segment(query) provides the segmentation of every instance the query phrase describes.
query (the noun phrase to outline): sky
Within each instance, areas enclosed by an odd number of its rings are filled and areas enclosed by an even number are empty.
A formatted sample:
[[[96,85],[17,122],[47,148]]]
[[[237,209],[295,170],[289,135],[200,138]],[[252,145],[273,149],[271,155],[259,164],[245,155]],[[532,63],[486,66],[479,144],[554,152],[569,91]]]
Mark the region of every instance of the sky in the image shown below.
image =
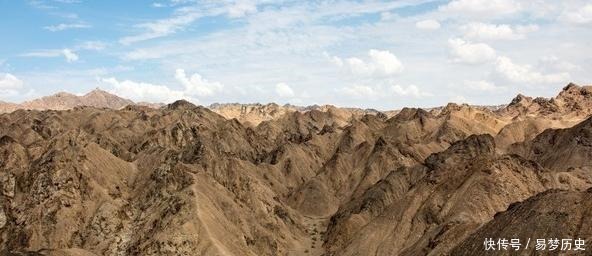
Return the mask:
[[[204,106],[213,103],[288,103],[296,105],[328,104],[386,110],[404,107],[430,107],[444,105],[449,102],[489,105],[508,103],[516,94],[551,97],[569,82],[592,85],[592,0],[400,0],[394,1],[352,0],[167,0],[153,1],[27,0],[0,0],[0,101],[19,102],[63,91],[81,95],[97,87],[135,101],[169,103],[182,98]]]

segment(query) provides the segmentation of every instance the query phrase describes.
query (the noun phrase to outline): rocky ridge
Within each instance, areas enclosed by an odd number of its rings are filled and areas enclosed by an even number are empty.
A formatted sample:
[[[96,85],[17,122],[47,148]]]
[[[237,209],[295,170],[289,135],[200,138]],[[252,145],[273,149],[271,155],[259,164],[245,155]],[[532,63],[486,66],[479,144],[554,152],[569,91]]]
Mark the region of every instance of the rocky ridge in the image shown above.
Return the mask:
[[[545,227],[569,227],[568,220],[582,220],[589,216],[584,199],[592,185],[590,133],[592,99],[587,93],[589,88],[569,84],[556,97],[542,101],[520,96],[505,107],[492,109],[453,104],[434,110],[406,108],[391,116],[371,111],[346,110],[329,106],[282,112],[279,105],[260,105],[245,109],[243,121],[222,115],[211,109],[180,101],[156,109],[132,104],[116,108],[77,106],[69,110],[18,110],[0,115],[0,254],[81,255],[357,255],[361,252],[373,255],[439,255],[478,252],[483,234],[502,235],[521,230],[521,236],[548,234],[534,226],[506,225],[513,218],[530,222],[527,210],[543,215],[552,207],[567,207],[562,201],[576,208],[573,218],[547,219]],[[591,239],[584,227],[568,234]],[[261,121],[258,125],[245,123],[252,113]],[[259,117],[274,109],[279,112],[264,118]],[[237,104],[230,109],[244,109]],[[97,106],[107,101],[98,99]]]

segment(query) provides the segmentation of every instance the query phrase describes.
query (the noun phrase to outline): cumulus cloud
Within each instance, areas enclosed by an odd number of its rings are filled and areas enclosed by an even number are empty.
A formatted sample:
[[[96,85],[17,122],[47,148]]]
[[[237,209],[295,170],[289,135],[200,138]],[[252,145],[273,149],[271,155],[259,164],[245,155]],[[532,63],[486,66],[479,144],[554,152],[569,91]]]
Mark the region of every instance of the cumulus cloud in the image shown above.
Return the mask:
[[[91,28],[91,26],[87,24],[81,23],[70,23],[68,24],[64,23],[60,23],[62,24],[47,26],[46,26],[43,28],[52,32],[56,32],[65,30],[74,29],[78,29]]]
[[[513,0],[454,0],[445,5],[439,8],[442,11],[461,13],[471,15],[492,15],[511,14],[518,11],[523,7],[517,1]]]
[[[579,25],[589,24],[592,23],[592,4],[586,4],[586,5],[576,9],[566,10],[559,16],[559,20],[568,23]]]
[[[526,33],[532,32],[538,30],[538,25],[515,26],[511,26],[506,24],[495,25],[497,24],[488,24],[477,22],[473,22],[468,24],[461,26],[461,30],[464,34],[464,37],[468,39],[483,40],[515,40],[524,39]]]
[[[353,75],[368,76],[389,76],[397,74],[403,71],[403,65],[399,59],[389,51],[372,49],[368,53],[369,59],[365,60],[355,57],[344,59],[337,57],[332,57],[331,59],[337,66],[347,68]]]
[[[355,85],[343,88],[343,93],[349,96],[356,98],[366,99],[369,98],[374,98],[377,94],[377,93],[374,88],[364,85]]]
[[[200,74],[194,74],[188,77],[183,69],[177,69],[175,73],[175,78],[183,87],[180,89],[172,89],[165,85],[161,85],[143,82],[139,82],[128,80],[119,80],[115,78],[98,78],[99,81],[113,86],[109,91],[118,95],[137,101],[158,102],[169,103],[181,99],[189,100],[195,102],[199,102],[200,98],[211,96],[219,92],[223,89],[223,85],[218,82],[211,82],[205,79]]]
[[[69,49],[64,49],[63,48],[62,53],[68,62],[74,62],[78,60],[79,59],[78,55],[71,50]]]
[[[495,59],[496,53],[494,49],[488,45],[484,43],[472,43],[459,38],[451,39],[448,42],[450,50],[450,54],[453,62],[459,63],[474,64],[483,63]]]
[[[293,97],[295,94],[293,90],[288,84],[284,83],[278,83],[275,88],[276,93],[278,96],[286,98]]]
[[[432,96],[430,95],[432,94],[421,91],[416,85],[410,85],[406,87],[398,85],[392,85],[391,89],[396,95],[405,96],[410,96],[418,98],[429,96]]]
[[[21,89],[23,86],[23,81],[19,79],[15,76],[9,73],[4,73],[6,74],[0,74],[0,89],[3,90],[14,90]]]
[[[56,49],[40,50],[27,53],[21,55],[21,56],[28,57],[38,57],[45,58],[58,57],[63,56],[66,60],[68,62],[73,62],[78,61],[79,57],[73,50],[66,48],[64,49]]]
[[[9,73],[3,73],[5,74],[0,73],[0,95],[5,96],[12,96],[17,95],[19,91],[23,88],[23,81],[18,78],[15,76]]]
[[[438,21],[431,19],[426,19],[428,20],[424,20],[416,22],[416,24],[415,24],[418,29],[429,30],[436,30],[440,28],[441,26],[441,25]]]
[[[177,69],[175,72],[175,77],[185,88],[185,92],[187,95],[194,96],[203,97],[210,96],[222,90],[224,86],[218,82],[211,82],[205,79],[200,75],[196,73],[188,77],[183,69]]]
[[[564,83],[570,80],[570,76],[569,73],[565,72],[546,74],[544,74],[535,70],[529,65],[522,65],[514,63],[509,57],[501,56],[497,58],[495,65],[495,71],[503,78],[511,82],[520,83],[534,84],[543,83]]]
[[[157,85],[149,83],[130,81],[132,80],[126,80],[120,81],[112,77],[110,78],[104,78],[98,79],[102,82],[110,85],[113,87],[108,91],[122,97],[131,99],[137,102],[141,101],[150,102],[158,102],[169,103],[177,100],[186,98],[183,91],[173,90],[166,86],[162,85]]]

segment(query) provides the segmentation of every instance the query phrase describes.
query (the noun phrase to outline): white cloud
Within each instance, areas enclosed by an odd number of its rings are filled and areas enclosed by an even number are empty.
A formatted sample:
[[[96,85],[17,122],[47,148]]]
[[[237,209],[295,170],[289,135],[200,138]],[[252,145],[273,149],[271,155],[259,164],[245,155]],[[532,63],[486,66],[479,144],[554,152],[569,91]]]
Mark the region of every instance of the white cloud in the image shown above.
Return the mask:
[[[73,62],[78,61],[79,57],[73,50],[66,48],[64,49],[55,49],[39,50],[23,54],[20,56],[27,57],[36,57],[47,58],[58,57],[63,56],[66,60],[68,62]]]
[[[0,90],[14,90],[21,89],[23,86],[23,81],[19,79],[15,76],[9,73],[4,73],[6,74],[0,74]]]
[[[570,80],[570,76],[569,73],[565,72],[547,74],[543,74],[539,72],[534,70],[531,66],[525,65],[515,64],[509,57],[501,56],[497,58],[495,65],[495,71],[505,79],[512,82],[521,83],[533,84],[542,83],[553,83],[555,84],[564,83]]]
[[[78,55],[71,50],[66,48],[62,50],[62,54],[63,54],[67,61],[68,62],[74,62],[78,60],[79,59]]]
[[[448,92],[440,85],[463,86],[463,80],[470,80],[467,95],[486,104],[490,97],[477,96],[479,88],[487,95],[488,85],[477,80],[484,79],[496,86],[517,86],[500,77],[495,70],[496,56],[510,56],[518,64],[532,64],[531,70],[543,74],[570,72],[574,81],[589,82],[587,54],[591,48],[586,44],[588,31],[583,27],[571,27],[556,20],[565,6],[574,6],[579,0],[567,2],[547,0],[523,1],[504,1],[519,3],[520,9],[501,12],[514,14],[496,16],[495,8],[484,7],[467,5],[468,1],[440,1],[438,5],[449,5],[446,9],[458,11],[445,13],[429,10],[415,14],[399,16],[401,5],[422,7],[429,0],[377,1],[314,1],[310,2],[255,0],[259,5],[244,14],[240,21],[231,19],[230,9],[238,1],[199,1],[201,10],[194,8],[198,2],[193,0],[176,5],[169,0],[154,0],[144,4],[147,9],[152,2],[162,3],[168,8],[158,9],[171,19],[194,13],[204,15],[188,23],[168,21],[178,25],[160,30],[128,23],[137,20],[144,24],[157,24],[159,20],[146,20],[131,16],[120,25],[132,28],[131,34],[121,36],[136,36],[156,31],[172,37],[154,40],[129,47],[111,43],[101,55],[121,57],[123,64],[138,67],[134,72],[108,72],[96,76],[164,84],[185,93],[184,87],[173,79],[173,71],[180,67],[185,69],[189,78],[195,70],[206,78],[224,84],[223,91],[200,101],[246,102],[283,100],[277,94],[275,88],[278,82],[286,82],[299,98],[307,90],[311,98],[302,98],[306,104],[322,102],[345,106],[355,104],[362,107],[393,108],[413,104],[420,106],[440,104],[457,92]],[[416,100],[412,97],[398,97],[396,101],[364,99],[356,101],[344,96],[345,86],[358,85],[347,88],[352,94],[379,96],[383,94],[395,97],[395,92],[411,95],[407,85],[416,84],[423,90],[436,94],[432,99]],[[406,70],[392,72],[388,75],[376,68],[368,52],[370,48],[391,51]],[[582,68],[578,70],[554,70],[568,66],[549,59],[539,65],[536,60],[543,55],[555,55]],[[167,72],[170,80],[147,80],[135,79],[147,68],[156,72]],[[466,34],[457,27],[470,22],[480,22],[493,29]],[[73,45],[65,45],[80,55],[80,59],[90,63],[95,54]],[[535,16],[530,7],[534,2],[552,3],[542,16]],[[230,22],[231,26],[216,27],[203,33],[195,33],[204,25],[219,21]],[[65,75],[63,79],[50,85],[72,87],[76,84],[86,84]],[[442,23],[439,30],[419,30],[425,20],[434,20]],[[456,37],[463,40],[454,44],[456,52],[448,48],[448,39]],[[523,35],[538,26],[518,26],[517,24],[540,24],[540,32]],[[529,94],[551,95],[553,88],[548,87]],[[485,55],[465,50],[479,49],[478,43],[484,43]],[[333,65],[319,55],[324,51],[330,51]],[[483,65],[452,65],[452,61],[463,63],[487,63]],[[492,97],[495,102],[502,102],[506,94]],[[96,68],[104,66],[104,58],[98,58]],[[382,15],[382,20],[363,18],[369,15],[374,16]],[[28,74],[23,74],[27,85],[33,82]],[[219,14],[211,17],[213,8],[218,8]],[[58,71],[65,66],[57,65],[50,71]],[[509,42],[492,41],[523,38]],[[399,89],[391,89],[395,84],[404,85]],[[47,84],[40,77],[36,84]],[[180,9],[185,7],[192,8],[186,13]],[[234,16],[239,17],[243,15],[239,9]],[[506,25],[512,33],[503,33]],[[254,87],[263,88],[263,92],[255,91]],[[79,65],[68,65],[73,71]],[[474,0],[488,6],[489,2]],[[465,14],[459,10],[471,10]],[[130,77],[122,75],[132,73]]]
[[[276,94],[281,97],[287,98],[292,97],[294,97],[295,94],[293,90],[290,86],[285,83],[278,83],[275,88]]]
[[[403,65],[395,55],[388,51],[384,51],[372,49],[368,51],[369,59],[366,61],[354,57],[343,60],[338,57],[332,57],[331,61],[338,66],[348,68],[354,75],[369,76],[389,76],[397,74],[403,71]]]
[[[464,96],[460,95],[456,95],[450,98],[449,97],[449,102],[460,104],[470,104],[470,102]]]
[[[470,80],[466,80],[463,84],[467,88],[478,91],[486,91],[493,92],[505,89],[504,87],[499,87],[497,86],[493,83],[488,81],[482,80],[474,81]]]
[[[427,96],[431,96],[431,94],[426,92],[421,91],[416,85],[410,85],[406,87],[405,87],[398,85],[392,85],[391,89],[396,95],[405,96],[411,96],[417,98],[425,97]]]
[[[257,7],[255,3],[251,1],[245,0],[241,0],[243,1],[237,1],[236,3],[229,5],[228,10],[228,16],[234,18],[238,18],[243,17],[249,14],[254,13],[257,11]]]
[[[592,4],[587,4],[584,6],[582,6],[574,10],[574,9],[570,10],[566,10],[559,16],[559,20],[568,23],[580,25],[592,23]]]
[[[562,60],[555,56],[544,56],[539,59],[539,60],[537,64],[537,68],[544,72],[570,71],[576,71],[581,70],[581,67],[577,65],[567,61]]]
[[[119,40],[122,44],[126,45],[137,42],[148,40],[165,36],[175,33],[196,20],[203,15],[199,12],[192,11],[190,12],[185,12],[173,17],[169,18],[146,23],[142,23],[134,26],[136,27],[147,30],[146,32],[131,36],[124,37]]]
[[[373,98],[377,96],[378,95],[374,88],[364,85],[355,85],[343,88],[343,93],[349,96],[362,99]]]
[[[78,29],[91,28],[91,26],[87,24],[81,23],[71,23],[67,24],[65,23],[61,23],[61,24],[49,26],[45,26],[44,29],[54,32],[66,30],[71,29]]]
[[[199,102],[201,97],[207,97],[219,92],[223,89],[223,85],[218,82],[210,82],[203,78],[198,74],[194,74],[188,77],[183,69],[177,69],[175,73],[175,79],[184,87],[181,89],[172,89],[168,86],[142,82],[137,82],[129,80],[124,80],[120,81],[115,78],[98,78],[99,81],[113,86],[109,91],[123,97],[137,101],[158,102],[169,103],[181,99],[189,100],[195,102]]]
[[[519,2],[512,0],[454,0],[446,5],[439,8],[441,11],[445,11],[465,14],[470,15],[484,15],[493,16],[497,15],[510,14],[514,13],[518,11],[522,8]]]
[[[516,32],[520,34],[524,34],[534,32],[539,30],[539,26],[535,24],[530,24],[528,25],[519,25],[515,26],[515,28]]]
[[[464,37],[468,39],[481,40],[513,40],[524,39],[526,33],[532,32],[538,30],[538,25],[517,26],[513,27],[509,25],[505,24],[495,25],[497,24],[488,24],[477,22],[473,22],[468,24],[461,26],[461,30],[464,33]]]
[[[177,69],[175,72],[175,77],[185,88],[185,92],[187,95],[200,97],[211,96],[216,93],[223,89],[223,85],[218,82],[211,82],[205,79],[200,75],[196,73],[188,77],[183,69]]]
[[[450,50],[450,54],[453,62],[459,63],[474,64],[483,63],[495,59],[496,55],[495,50],[488,45],[484,43],[471,43],[459,38],[451,39],[448,42]]]
[[[437,21],[433,19],[426,19],[428,20],[424,20],[416,22],[416,24],[415,24],[418,29],[429,30],[436,30],[440,28],[441,26],[441,24]]]
[[[3,73],[5,74],[0,73],[0,97],[11,97],[19,94],[19,92],[23,87],[24,82],[15,76],[9,73]]]
[[[173,90],[163,85],[157,85],[148,83],[138,82],[127,80],[120,81],[112,77],[113,78],[102,78],[98,80],[101,82],[106,83],[112,86],[108,91],[122,97],[131,99],[137,102],[143,101],[148,102],[158,102],[169,103],[181,99],[186,99],[183,91]]]

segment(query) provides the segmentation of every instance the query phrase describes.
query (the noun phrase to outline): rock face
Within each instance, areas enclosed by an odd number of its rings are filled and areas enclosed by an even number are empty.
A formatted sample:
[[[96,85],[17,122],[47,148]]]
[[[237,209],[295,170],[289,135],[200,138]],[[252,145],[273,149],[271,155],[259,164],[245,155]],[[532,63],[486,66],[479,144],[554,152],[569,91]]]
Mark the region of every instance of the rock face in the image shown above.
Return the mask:
[[[507,210],[496,215],[494,219],[480,228],[468,238],[456,246],[452,251],[451,255],[484,255],[484,241],[488,238],[515,238],[522,242],[521,255],[534,255],[536,251],[536,239],[543,239],[547,240],[552,238],[563,239],[570,239],[571,249],[575,249],[575,240],[582,239],[587,243],[592,237],[592,226],[590,215],[592,208],[592,191],[579,192],[571,191],[549,190],[520,203],[512,204]],[[485,255],[515,255],[510,251],[490,251]],[[580,254],[584,255],[589,250],[589,245],[584,244],[585,251],[572,251],[575,255]],[[528,239],[532,240],[530,246],[525,249]],[[555,251],[560,251],[561,243]],[[549,248],[548,242],[545,248]]]
[[[561,235],[590,238],[586,218],[591,216],[588,205],[592,176],[590,139],[592,118],[586,116],[590,103],[586,87],[569,85],[556,98],[545,100],[521,96],[501,109],[452,104],[430,110],[406,108],[389,115],[372,111],[321,106],[285,111],[278,105],[231,106],[240,112],[221,115],[225,106],[202,107],[183,100],[156,109],[115,100],[99,91],[86,95],[95,107],[77,107],[64,111],[17,110],[0,115],[0,255],[361,255],[480,255],[484,236],[517,234],[521,236],[550,235],[552,230],[566,229]],[[62,94],[59,101],[46,99],[56,106],[78,105],[77,96]],[[539,226],[533,224],[538,218],[545,222]],[[252,119],[260,120],[260,124],[248,123]]]
[[[519,95],[509,104],[504,108],[495,111],[497,115],[510,122],[499,132],[496,138],[496,142],[501,150],[505,150],[511,145],[515,143],[533,139],[537,135],[547,129],[552,128],[554,129],[570,127],[584,120],[592,114],[592,86],[579,86],[572,83],[565,86],[557,96],[549,99],[539,97],[534,99],[530,97]]]
[[[494,140],[490,135],[471,135],[466,139],[455,143],[446,150],[429,156],[420,167],[404,168],[391,172],[387,178],[368,189],[364,195],[349,202],[340,208],[332,218],[327,231],[326,244],[329,255],[356,255],[361,251],[374,255],[445,255],[466,237],[471,237],[471,232],[475,229],[491,220],[496,213],[504,210],[512,203],[521,201],[548,189],[561,188],[583,190],[590,186],[592,179],[592,173],[583,173],[575,174],[550,170],[516,155],[496,155]]]
[[[229,119],[235,118],[242,123],[249,126],[256,126],[263,122],[278,119],[287,114],[295,112],[305,112],[314,110],[324,112],[331,112],[336,118],[340,118],[340,122],[344,124],[348,122],[352,119],[358,119],[367,114],[387,116],[396,112],[390,111],[383,113],[379,111],[370,109],[346,108],[340,108],[329,105],[320,106],[316,105],[305,107],[291,105],[287,104],[282,106],[272,103],[263,105],[258,103],[254,104],[241,104],[235,103],[233,104],[213,104],[208,107],[213,111]]]
[[[516,153],[522,154],[529,158],[538,162],[543,166],[554,169],[567,170],[578,168],[592,168],[592,117],[570,128],[562,129],[548,129],[538,135],[531,140],[518,144],[514,145],[512,151]]]

